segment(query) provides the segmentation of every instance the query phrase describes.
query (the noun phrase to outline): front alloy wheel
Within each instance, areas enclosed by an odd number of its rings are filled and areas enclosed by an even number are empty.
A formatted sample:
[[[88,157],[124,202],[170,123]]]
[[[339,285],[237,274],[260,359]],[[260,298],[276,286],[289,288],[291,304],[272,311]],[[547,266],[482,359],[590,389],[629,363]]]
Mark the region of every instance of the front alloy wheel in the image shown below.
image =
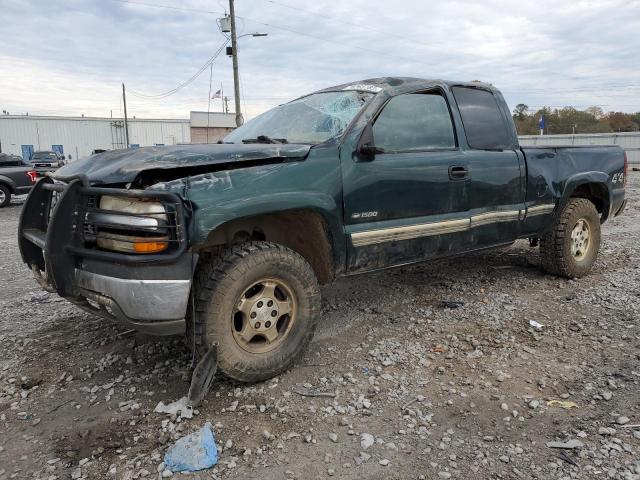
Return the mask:
[[[238,381],[251,382],[266,380],[288,369],[302,354],[313,337],[320,312],[320,295],[318,283],[313,269],[301,255],[282,245],[265,242],[248,242],[227,248],[199,266],[194,278],[195,312],[188,320],[188,345],[195,344],[197,356],[203,355],[214,342],[218,344],[218,368],[226,375]]]
[[[250,353],[264,353],[272,350],[285,340],[296,320],[297,302],[291,288],[283,281],[272,278],[260,279],[242,293],[233,316],[232,328],[234,337],[239,346]]]

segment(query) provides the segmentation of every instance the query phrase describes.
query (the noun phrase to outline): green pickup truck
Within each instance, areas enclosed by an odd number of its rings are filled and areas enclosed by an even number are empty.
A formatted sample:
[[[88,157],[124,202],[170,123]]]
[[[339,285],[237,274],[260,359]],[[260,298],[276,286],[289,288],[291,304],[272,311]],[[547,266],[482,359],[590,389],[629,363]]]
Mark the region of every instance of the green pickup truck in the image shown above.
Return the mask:
[[[508,245],[521,237],[540,247],[542,268],[556,276],[579,277],[589,273],[599,251],[601,223],[625,209],[626,154],[617,146],[520,148],[507,104],[498,90],[485,83],[395,78],[377,78],[324,89],[272,109],[241,126],[217,144],[153,147],[106,152],[65,166],[36,184],[24,207],[19,230],[21,256],[42,285],[87,310],[150,334],[184,334],[198,356],[217,343],[218,366],[226,375],[241,381],[260,381],[278,374],[292,365],[312,339],[320,312],[320,285],[345,276]]]

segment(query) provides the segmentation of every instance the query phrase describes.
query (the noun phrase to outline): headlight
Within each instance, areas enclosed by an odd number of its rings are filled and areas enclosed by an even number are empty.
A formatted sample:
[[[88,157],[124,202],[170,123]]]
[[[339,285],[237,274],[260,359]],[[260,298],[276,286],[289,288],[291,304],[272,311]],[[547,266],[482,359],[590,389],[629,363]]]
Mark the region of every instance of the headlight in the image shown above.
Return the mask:
[[[99,203],[99,210],[88,211],[86,219],[87,223],[92,224],[96,231],[96,242],[98,247],[103,249],[128,253],[147,254],[158,253],[167,249],[169,245],[168,227],[168,216],[165,208],[162,203],[125,197],[102,196]]]
[[[147,215],[152,214],[166,214],[165,206],[158,202],[148,201],[125,197],[107,196],[106,195],[101,197],[99,205],[99,209],[126,213]]]

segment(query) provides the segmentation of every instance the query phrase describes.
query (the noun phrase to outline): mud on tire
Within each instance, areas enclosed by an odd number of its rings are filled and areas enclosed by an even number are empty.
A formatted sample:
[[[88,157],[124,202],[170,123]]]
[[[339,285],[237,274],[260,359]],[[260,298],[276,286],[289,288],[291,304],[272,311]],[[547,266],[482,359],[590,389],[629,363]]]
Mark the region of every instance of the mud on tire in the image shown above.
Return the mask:
[[[571,198],[559,215],[552,229],[540,238],[540,249],[541,267],[548,273],[569,278],[575,278],[587,275],[596,261],[600,246],[601,236],[599,215],[593,203],[583,198]]]
[[[302,354],[314,335],[320,311],[320,294],[317,280],[312,268],[304,258],[297,253],[281,245],[267,242],[248,242],[224,249],[215,255],[203,260],[194,277],[194,293],[195,311],[188,318],[186,341],[188,345],[194,344],[196,357],[202,356],[213,342],[218,342],[218,368],[229,377],[242,382],[254,382],[266,380],[288,369]]]

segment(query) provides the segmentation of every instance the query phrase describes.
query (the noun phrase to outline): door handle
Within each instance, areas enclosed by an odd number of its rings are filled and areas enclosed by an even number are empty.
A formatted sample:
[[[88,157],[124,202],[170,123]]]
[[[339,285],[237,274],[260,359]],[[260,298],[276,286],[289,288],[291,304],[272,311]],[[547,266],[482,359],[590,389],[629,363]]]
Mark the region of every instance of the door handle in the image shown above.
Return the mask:
[[[452,180],[459,180],[464,179],[468,177],[468,170],[465,166],[451,165],[448,170],[449,178]]]

